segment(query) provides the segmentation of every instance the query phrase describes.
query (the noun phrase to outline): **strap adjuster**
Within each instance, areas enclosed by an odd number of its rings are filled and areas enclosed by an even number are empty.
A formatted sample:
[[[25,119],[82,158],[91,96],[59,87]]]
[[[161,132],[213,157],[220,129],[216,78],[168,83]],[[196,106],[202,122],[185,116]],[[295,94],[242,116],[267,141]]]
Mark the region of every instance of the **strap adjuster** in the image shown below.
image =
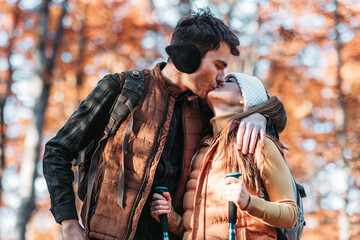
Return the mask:
[[[139,78],[140,76],[140,72],[136,70],[132,71],[132,76],[135,78]]]

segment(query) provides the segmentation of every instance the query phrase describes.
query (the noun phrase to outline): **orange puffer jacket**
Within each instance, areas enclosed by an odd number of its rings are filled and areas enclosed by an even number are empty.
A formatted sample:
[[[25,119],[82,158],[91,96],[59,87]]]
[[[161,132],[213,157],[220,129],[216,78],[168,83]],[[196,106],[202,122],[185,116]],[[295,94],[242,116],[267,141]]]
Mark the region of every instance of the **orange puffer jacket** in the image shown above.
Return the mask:
[[[157,166],[163,151],[171,120],[176,98],[182,91],[168,79],[161,74],[160,68],[158,64],[154,70],[144,70],[145,82],[145,88],[142,96],[134,109],[134,123],[133,130],[130,136],[125,157],[124,166],[120,166],[122,157],[122,145],[124,134],[129,117],[122,124],[114,137],[109,138],[99,164],[93,193],[95,201],[90,213],[88,236],[92,238],[113,240],[122,239],[133,239],[136,231],[139,218],[147,198],[151,190]],[[203,130],[199,106],[200,99],[186,99],[183,108],[184,144],[184,150],[182,176],[173,202],[175,210],[181,213],[182,205],[182,199],[185,189],[185,184],[190,172],[190,163],[200,139],[200,134]],[[121,167],[125,167],[124,210],[117,203],[118,180]],[[121,81],[125,81],[125,74],[120,74]]]
[[[217,141],[209,147],[213,141],[213,137],[204,140],[192,164],[192,168],[186,188],[186,192],[184,198],[184,205],[183,224],[186,230],[183,239],[228,239],[228,202],[224,200],[222,178],[224,178],[226,173],[222,166],[222,159],[212,157],[214,152],[216,152]],[[236,239],[242,240],[247,239],[277,239],[276,229],[263,223],[256,218],[250,215],[245,211],[238,209],[237,213],[236,234]],[[255,195],[255,191],[248,188],[249,193]]]

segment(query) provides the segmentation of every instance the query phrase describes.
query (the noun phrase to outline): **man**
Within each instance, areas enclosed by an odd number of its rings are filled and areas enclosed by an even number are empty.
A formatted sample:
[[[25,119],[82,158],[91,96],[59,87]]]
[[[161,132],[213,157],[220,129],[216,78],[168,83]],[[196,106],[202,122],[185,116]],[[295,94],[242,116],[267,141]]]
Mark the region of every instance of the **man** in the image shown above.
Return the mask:
[[[166,48],[169,58],[168,63],[160,63],[152,70],[143,70],[145,78],[145,89],[133,112],[134,124],[123,159],[121,146],[128,119],[123,122],[114,136],[109,138],[97,167],[95,182],[90,199],[85,198],[82,211],[82,219],[86,229],[86,237],[90,239],[162,239],[159,225],[151,216],[149,206],[152,188],[160,185],[168,187],[176,210],[181,214],[182,208],[182,199],[191,161],[204,129],[208,127],[209,119],[204,112],[209,108],[204,100],[208,92],[216,87],[224,81],[225,71],[231,55],[239,56],[238,39],[222,21],[212,16],[210,12],[202,10],[179,21],[172,36],[171,45]],[[125,79],[125,73],[106,76],[81,104],[57,135],[46,144],[44,159],[44,172],[51,198],[51,210],[57,222],[61,223],[64,239],[84,239],[84,231],[78,221],[72,184],[74,178],[71,169],[71,162],[83,148],[102,132],[108,122],[110,109]],[[239,144],[243,146],[243,152],[247,152],[249,141],[252,152],[259,130],[263,140],[266,121],[262,115],[256,114],[243,122],[238,133]],[[281,116],[270,116],[281,132],[286,121],[286,113],[282,108],[279,112]],[[124,187],[119,187],[121,172],[124,172]]]

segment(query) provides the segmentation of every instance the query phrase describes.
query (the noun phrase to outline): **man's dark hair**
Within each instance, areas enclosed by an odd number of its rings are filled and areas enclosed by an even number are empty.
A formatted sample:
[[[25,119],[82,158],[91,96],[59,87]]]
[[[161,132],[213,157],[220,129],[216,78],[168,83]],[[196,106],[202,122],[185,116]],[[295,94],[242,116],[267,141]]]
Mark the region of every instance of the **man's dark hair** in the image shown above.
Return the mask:
[[[198,12],[194,12],[190,15],[181,19],[177,24],[172,35],[171,42],[170,44],[183,43],[191,43],[196,46],[199,50],[203,58],[208,51],[217,50],[220,46],[221,41],[223,41],[229,46],[232,55],[239,56],[239,51],[237,47],[239,46],[239,41],[236,35],[231,31],[229,27],[225,25],[223,21],[214,17],[209,9],[199,9]]]

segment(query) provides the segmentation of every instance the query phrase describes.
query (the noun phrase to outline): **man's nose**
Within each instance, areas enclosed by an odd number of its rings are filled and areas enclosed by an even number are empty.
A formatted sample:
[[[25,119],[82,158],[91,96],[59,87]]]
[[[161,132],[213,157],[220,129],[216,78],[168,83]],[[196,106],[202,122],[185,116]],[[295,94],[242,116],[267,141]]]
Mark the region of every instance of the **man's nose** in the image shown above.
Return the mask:
[[[224,82],[225,76],[224,74],[220,74],[222,75],[218,75],[216,79],[217,83],[220,84]]]

